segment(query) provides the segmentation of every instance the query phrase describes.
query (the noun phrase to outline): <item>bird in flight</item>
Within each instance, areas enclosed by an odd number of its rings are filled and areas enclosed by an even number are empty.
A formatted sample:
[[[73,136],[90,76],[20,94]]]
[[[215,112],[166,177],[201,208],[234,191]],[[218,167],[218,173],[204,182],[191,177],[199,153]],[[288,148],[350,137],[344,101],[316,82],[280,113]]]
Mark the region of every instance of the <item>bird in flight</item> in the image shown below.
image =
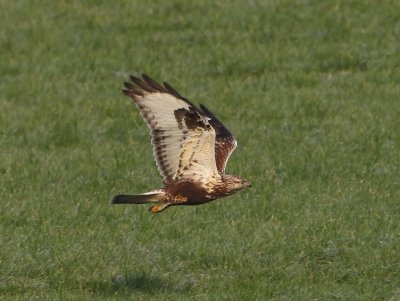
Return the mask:
[[[124,83],[123,93],[131,98],[140,111],[142,117],[151,130],[153,153],[160,173],[163,177],[163,188],[136,195],[117,195],[112,198],[111,203],[116,204],[133,204],[156,203],[149,210],[153,213],[159,213],[169,206],[184,205],[200,205],[234,193],[242,189],[251,186],[249,182],[241,177],[225,174],[225,168],[228,160],[237,145],[237,141],[225,126],[203,104],[198,108],[186,98],[182,96],[173,88],[165,82],[161,85],[143,73],[142,78],[130,76],[131,82]]]

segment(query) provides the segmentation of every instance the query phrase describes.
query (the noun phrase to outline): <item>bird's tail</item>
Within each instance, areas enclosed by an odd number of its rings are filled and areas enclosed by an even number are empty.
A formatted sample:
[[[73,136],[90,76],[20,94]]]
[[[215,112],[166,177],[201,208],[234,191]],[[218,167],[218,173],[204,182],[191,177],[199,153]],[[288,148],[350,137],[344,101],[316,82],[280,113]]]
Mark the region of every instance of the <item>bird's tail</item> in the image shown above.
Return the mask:
[[[111,203],[114,204],[137,204],[152,203],[156,203],[160,202],[165,195],[165,192],[162,190],[157,190],[153,191],[137,195],[116,195],[111,199]]]

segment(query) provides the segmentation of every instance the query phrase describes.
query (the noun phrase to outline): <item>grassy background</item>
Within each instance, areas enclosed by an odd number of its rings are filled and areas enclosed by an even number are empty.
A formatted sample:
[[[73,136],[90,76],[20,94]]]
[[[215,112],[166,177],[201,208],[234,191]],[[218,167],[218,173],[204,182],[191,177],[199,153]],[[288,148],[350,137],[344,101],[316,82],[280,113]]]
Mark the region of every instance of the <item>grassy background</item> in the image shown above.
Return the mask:
[[[399,173],[400,83],[400,5],[395,1],[280,1],[162,1],[152,4],[141,1],[0,1],[0,193],[2,201],[0,216],[0,299],[7,300],[288,300],[400,300],[400,178]],[[129,100],[120,94],[121,85],[128,75],[142,72],[166,81],[195,102],[203,102],[223,120],[239,140],[239,147],[231,159],[227,172],[241,175],[253,182],[253,188],[229,198],[203,206],[171,209],[159,215],[148,214],[146,206],[111,206],[108,202],[112,194],[141,192],[160,187],[160,178],[152,158],[148,130]]]

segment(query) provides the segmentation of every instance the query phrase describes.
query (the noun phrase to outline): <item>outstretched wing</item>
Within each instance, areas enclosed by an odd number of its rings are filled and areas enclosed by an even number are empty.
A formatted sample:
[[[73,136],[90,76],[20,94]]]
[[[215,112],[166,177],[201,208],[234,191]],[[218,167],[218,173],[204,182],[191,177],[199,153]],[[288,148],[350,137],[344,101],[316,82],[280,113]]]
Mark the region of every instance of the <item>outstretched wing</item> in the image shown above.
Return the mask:
[[[215,115],[207,109],[204,105],[200,105],[202,112],[209,118],[209,122],[214,129],[216,133],[215,151],[216,161],[217,168],[219,173],[225,173],[225,168],[230,156],[235,149],[237,145],[237,141],[233,135],[229,131]]]
[[[132,83],[125,83],[123,93],[132,98],[139,109],[143,118],[151,130],[153,150],[154,155],[159,171],[164,178],[163,182],[166,186],[177,181],[185,179],[197,181],[206,180],[218,175],[215,158],[215,140],[216,134],[214,129],[210,124],[207,117],[203,115],[201,111],[187,99],[183,97],[165,82],[161,85],[157,83],[146,75],[142,75],[142,79],[138,78],[134,76],[130,76]]]

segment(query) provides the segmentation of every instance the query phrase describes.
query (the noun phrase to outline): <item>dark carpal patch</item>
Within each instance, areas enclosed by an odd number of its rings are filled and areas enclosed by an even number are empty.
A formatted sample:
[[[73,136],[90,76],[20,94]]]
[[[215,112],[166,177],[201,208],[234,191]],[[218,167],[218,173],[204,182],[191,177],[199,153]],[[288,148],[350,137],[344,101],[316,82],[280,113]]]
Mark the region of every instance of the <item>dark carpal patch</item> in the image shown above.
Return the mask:
[[[178,128],[181,129],[183,128],[184,122],[184,117],[187,111],[186,109],[182,108],[175,110],[174,113],[175,118],[178,124]]]
[[[209,125],[205,123],[202,117],[201,117],[191,106],[189,110],[188,110],[184,108],[181,108],[174,111],[174,114],[178,124],[178,128],[183,129],[183,124],[184,126],[185,124],[188,129],[193,131],[197,129],[209,129],[210,127]]]

